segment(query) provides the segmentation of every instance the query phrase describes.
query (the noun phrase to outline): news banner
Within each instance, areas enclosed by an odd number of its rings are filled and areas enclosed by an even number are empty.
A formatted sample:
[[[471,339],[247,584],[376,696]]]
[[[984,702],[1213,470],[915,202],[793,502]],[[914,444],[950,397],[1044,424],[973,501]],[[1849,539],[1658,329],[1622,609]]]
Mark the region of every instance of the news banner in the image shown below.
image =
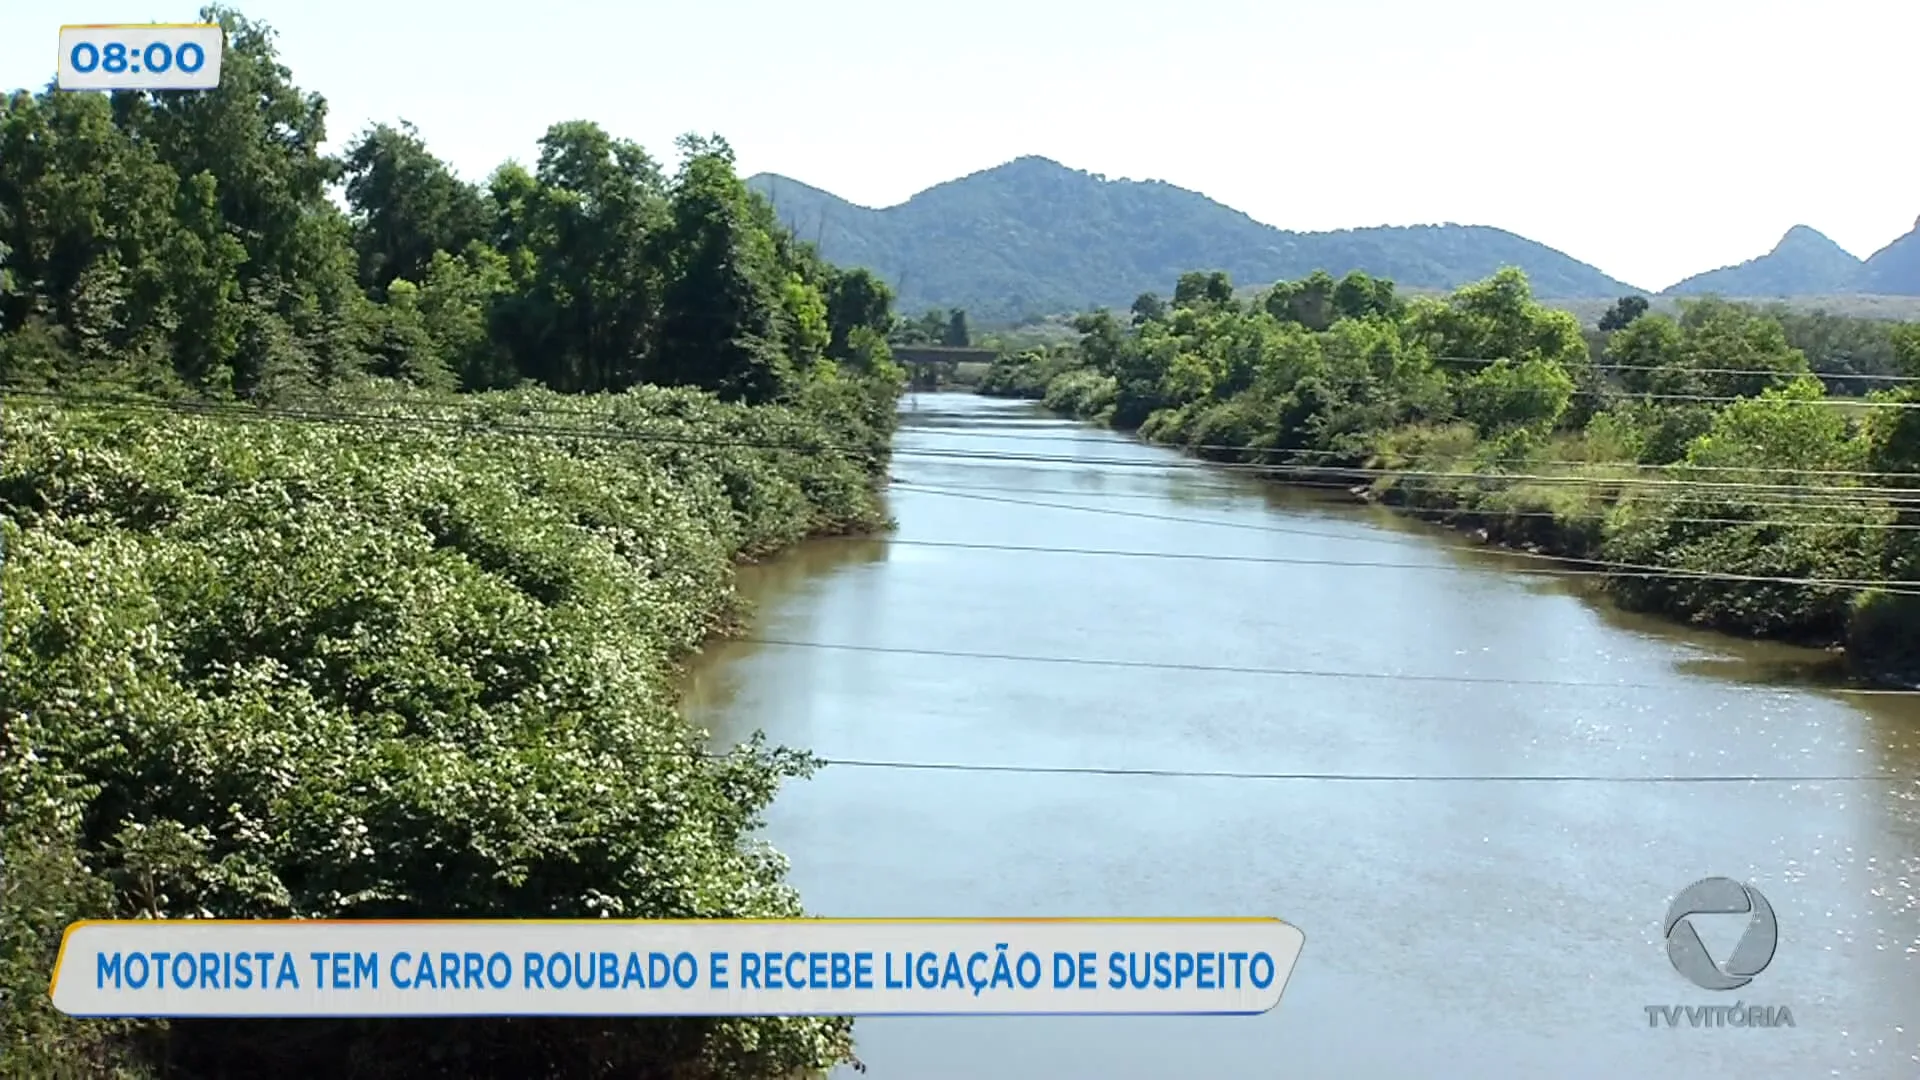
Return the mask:
[[[76,923],[64,937],[50,988],[55,1007],[75,1017],[221,1017],[613,1015],[754,1016],[1173,1014],[1256,1015],[1276,1007],[1305,942],[1301,930],[1273,918],[1188,919],[1014,919],[713,921],[121,921]]]

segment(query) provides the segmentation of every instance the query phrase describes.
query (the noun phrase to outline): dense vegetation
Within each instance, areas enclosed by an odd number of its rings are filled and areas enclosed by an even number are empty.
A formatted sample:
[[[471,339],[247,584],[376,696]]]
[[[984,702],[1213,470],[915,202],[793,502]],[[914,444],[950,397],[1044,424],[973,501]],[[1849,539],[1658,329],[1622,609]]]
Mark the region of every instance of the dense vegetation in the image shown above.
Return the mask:
[[[897,285],[904,303],[914,308],[960,305],[982,323],[1005,323],[1100,305],[1120,305],[1144,289],[1157,288],[1195,265],[1221,266],[1241,280],[1270,282],[1323,267],[1389,276],[1406,286],[1450,288],[1484,277],[1505,265],[1522,266],[1541,290],[1551,296],[1616,296],[1629,287],[1554,249],[1498,229],[1455,225],[1365,228],[1312,234],[1275,229],[1195,192],[1159,182],[1110,180],[1037,157],[1027,157],[925,190],[899,206],[876,211],[782,177],[761,174],[748,182],[772,197],[784,222],[838,263],[871,269]]]
[[[899,345],[965,348],[973,344],[967,313],[963,309],[955,308],[950,310],[930,309],[915,319],[899,319],[888,339],[890,343]]]
[[[985,391],[1043,398],[1049,407],[1291,480],[1365,485],[1373,496],[1510,544],[1613,565],[1605,586],[1622,601],[1729,631],[1821,642],[1846,642],[1862,663],[1881,670],[1920,658],[1920,616],[1912,589],[1873,589],[1636,573],[1635,567],[1767,579],[1879,582],[1920,580],[1920,494],[1910,495],[1920,462],[1920,391],[1900,382],[1853,402],[1831,400],[1775,313],[1712,299],[1688,305],[1678,319],[1623,301],[1597,357],[1574,317],[1536,302],[1522,273],[1508,270],[1442,298],[1402,299],[1388,282],[1358,274],[1278,283],[1250,303],[1238,300],[1226,273],[1186,273],[1169,301],[1143,294],[1124,317],[1104,309],[1080,317],[1078,343],[1008,356],[990,372]],[[1920,325],[1887,328],[1887,345],[1907,371],[1920,377]]]
[[[61,929],[82,917],[761,916],[799,913],[779,857],[750,839],[763,806],[808,760],[755,744],[714,758],[676,713],[676,665],[737,617],[731,567],[809,535],[883,527],[876,500],[902,378],[884,343],[894,324],[890,293],[866,273],[837,271],[788,234],[738,177],[724,142],[689,138],[671,174],[639,148],[579,121],[550,128],[533,169],[505,164],[480,188],[463,183],[403,125],[368,130],[337,160],[321,155],[326,102],[293,86],[266,29],[215,9],[230,34],[221,89],[201,94],[12,94],[0,112],[0,369],[9,390],[0,485],[4,677],[0,677],[0,1058],[9,1077],[776,1077],[847,1059],[850,1025],[839,1020],[614,1020],[114,1024],[66,1021],[47,1007],[46,981]]]

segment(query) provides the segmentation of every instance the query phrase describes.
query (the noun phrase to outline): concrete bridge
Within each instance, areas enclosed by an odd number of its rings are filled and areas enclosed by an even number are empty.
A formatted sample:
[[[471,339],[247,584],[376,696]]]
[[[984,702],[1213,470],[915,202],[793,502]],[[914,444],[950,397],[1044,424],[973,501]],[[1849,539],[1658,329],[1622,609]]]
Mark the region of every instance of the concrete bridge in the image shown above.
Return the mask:
[[[910,388],[916,390],[932,390],[944,383],[952,383],[962,364],[989,365],[998,355],[997,350],[987,349],[904,345],[891,348],[894,360],[908,370],[910,377]]]

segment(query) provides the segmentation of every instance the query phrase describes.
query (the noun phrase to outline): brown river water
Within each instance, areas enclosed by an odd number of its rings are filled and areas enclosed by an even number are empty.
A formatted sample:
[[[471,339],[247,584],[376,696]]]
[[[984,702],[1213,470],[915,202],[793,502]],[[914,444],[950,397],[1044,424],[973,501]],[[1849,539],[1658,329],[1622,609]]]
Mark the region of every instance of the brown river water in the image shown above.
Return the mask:
[[[831,759],[1319,775],[1292,779],[937,771],[833,765],[782,790],[766,828],[811,912],[841,917],[1277,915],[1302,928],[1308,942],[1279,1007],[1260,1017],[875,1018],[856,1022],[858,1052],[874,1080],[1283,1077],[1371,1078],[1920,1077],[1920,698],[1839,694],[1810,684],[1817,654],[1710,635],[1611,611],[1568,580],[1378,509],[1257,482],[1014,402],[932,393],[907,401],[888,503],[900,528],[887,538],[823,541],[744,573],[741,590],[757,605],[749,639],[712,648],[689,679],[688,715],[723,744],[756,732]],[[1771,902],[1780,928],[1773,963],[1736,992],[1698,990],[1669,963],[1662,922],[1676,892],[1708,875],[1749,881]],[[1791,1009],[1794,1027],[1670,1026],[1647,1007],[1732,1005]],[[1724,958],[1746,927],[1741,916],[1697,920],[1711,953]]]

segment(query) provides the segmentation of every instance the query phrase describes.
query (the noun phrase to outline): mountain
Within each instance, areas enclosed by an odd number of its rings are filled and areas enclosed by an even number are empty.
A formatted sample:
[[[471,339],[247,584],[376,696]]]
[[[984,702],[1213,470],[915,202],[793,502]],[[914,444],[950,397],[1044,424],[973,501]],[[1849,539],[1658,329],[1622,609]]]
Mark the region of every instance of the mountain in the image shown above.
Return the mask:
[[[1869,258],[1865,263],[1869,290],[1879,294],[1920,296],[1920,220],[1916,220],[1914,229],[1891,243]]]
[[[1268,283],[1324,270],[1338,276],[1356,268],[1411,288],[1446,289],[1487,277],[1505,265],[1522,267],[1541,297],[1616,297],[1637,290],[1570,256],[1502,229],[1454,224],[1350,229],[1321,233],[1282,231],[1192,191],[1158,181],[1112,180],[1032,155],[924,190],[898,206],[872,210],[778,174],[756,174],[747,184],[770,197],[782,219],[803,239],[818,242],[823,255],[835,263],[867,267],[895,286],[904,310],[962,306],[978,321],[1010,321],[1103,305],[1125,307],[1141,292],[1170,293],[1181,272],[1225,269],[1240,284]]]
[[[1868,275],[1866,264],[1821,233],[1801,224],[1790,229],[1769,253],[1736,265],[1696,274],[1664,290],[1663,295],[1692,295],[1713,294],[1730,297],[1783,297],[1801,295],[1830,295],[1865,291]]]

